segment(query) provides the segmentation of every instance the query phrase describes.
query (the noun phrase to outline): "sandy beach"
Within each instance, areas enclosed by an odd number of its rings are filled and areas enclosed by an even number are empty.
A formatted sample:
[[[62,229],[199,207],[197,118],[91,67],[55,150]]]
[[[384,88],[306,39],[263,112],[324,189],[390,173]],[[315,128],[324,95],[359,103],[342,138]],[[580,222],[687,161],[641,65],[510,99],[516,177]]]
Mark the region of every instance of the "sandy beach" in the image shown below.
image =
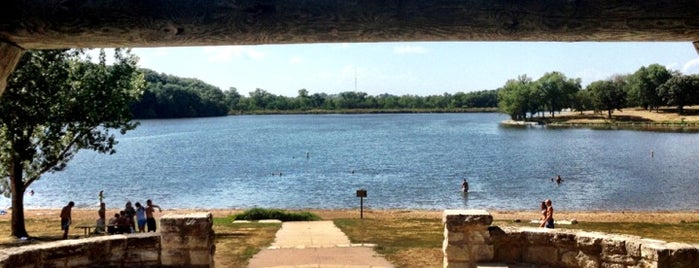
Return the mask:
[[[575,219],[581,222],[643,222],[664,223],[699,222],[699,210],[693,211],[556,211],[555,218],[559,220],[570,220]],[[439,210],[364,210],[364,218],[441,218],[443,211]],[[225,217],[242,212],[243,209],[166,209],[159,213],[155,213],[156,218],[168,214],[183,214],[195,212],[211,212],[216,217]],[[539,211],[505,211],[489,210],[495,220],[513,220],[518,219],[522,221],[539,218]],[[317,214],[324,219],[351,218],[359,217],[359,210],[307,210]],[[25,209],[25,215],[26,219],[47,219],[51,220],[58,219],[61,209],[55,209]],[[81,222],[88,223],[97,219],[97,208],[93,209],[73,209],[73,216],[74,222]],[[107,209],[107,218],[119,211],[114,209]],[[9,221],[12,215],[8,214],[0,217],[0,221]]]

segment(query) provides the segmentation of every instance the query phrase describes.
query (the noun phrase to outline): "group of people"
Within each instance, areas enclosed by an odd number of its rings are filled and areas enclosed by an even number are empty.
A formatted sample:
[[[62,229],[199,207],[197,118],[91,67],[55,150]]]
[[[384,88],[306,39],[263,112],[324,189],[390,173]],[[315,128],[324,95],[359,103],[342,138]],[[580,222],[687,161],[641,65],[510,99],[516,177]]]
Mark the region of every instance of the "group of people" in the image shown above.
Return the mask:
[[[160,212],[162,211],[161,207],[152,203],[152,200],[148,199],[145,207],[137,201],[134,205],[129,201],[125,204],[125,208],[114,215],[109,221],[107,227],[107,233],[112,234],[116,234],[142,232],[156,232],[156,222],[153,214],[156,207]],[[104,217],[103,206],[104,203],[101,203],[101,207],[99,213],[100,218],[98,221],[98,226],[100,226],[100,220],[103,224],[105,219]]]
[[[130,201],[126,202],[125,208],[114,215],[107,224],[106,217],[106,206],[104,199],[103,191],[99,192],[99,207],[98,214],[99,218],[96,223],[95,229],[95,233],[103,233],[116,234],[142,232],[156,232],[156,222],[154,217],[155,207],[162,213],[162,209],[160,206],[153,204],[152,200],[147,200],[145,208],[139,202],[135,202],[135,208]],[[69,230],[72,220],[72,209],[75,204],[71,200],[61,211],[60,217],[61,219],[61,229],[63,232],[63,239],[67,239]]]

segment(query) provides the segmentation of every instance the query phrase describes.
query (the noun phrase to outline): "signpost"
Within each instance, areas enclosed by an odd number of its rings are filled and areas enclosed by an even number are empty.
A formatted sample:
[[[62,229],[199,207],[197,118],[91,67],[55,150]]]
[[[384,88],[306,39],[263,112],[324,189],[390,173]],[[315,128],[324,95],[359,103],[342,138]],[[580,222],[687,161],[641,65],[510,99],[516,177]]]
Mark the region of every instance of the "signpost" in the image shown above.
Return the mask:
[[[360,219],[363,219],[363,198],[366,197],[367,197],[367,190],[363,189],[360,189],[356,191],[356,196],[359,197],[360,197]]]

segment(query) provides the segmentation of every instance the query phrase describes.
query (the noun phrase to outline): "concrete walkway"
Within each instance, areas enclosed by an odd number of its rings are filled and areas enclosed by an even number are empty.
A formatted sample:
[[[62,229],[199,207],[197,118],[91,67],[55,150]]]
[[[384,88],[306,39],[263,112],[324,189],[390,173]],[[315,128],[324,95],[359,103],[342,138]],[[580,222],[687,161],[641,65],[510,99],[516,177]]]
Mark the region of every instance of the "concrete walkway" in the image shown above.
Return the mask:
[[[310,222],[285,222],[277,233],[275,240],[270,247],[262,250],[251,259],[248,268],[255,268],[271,267],[278,268],[371,268],[380,267],[385,268],[394,267],[387,260],[377,255],[373,249],[373,245],[361,244],[351,244],[346,235],[330,221],[312,221]]]

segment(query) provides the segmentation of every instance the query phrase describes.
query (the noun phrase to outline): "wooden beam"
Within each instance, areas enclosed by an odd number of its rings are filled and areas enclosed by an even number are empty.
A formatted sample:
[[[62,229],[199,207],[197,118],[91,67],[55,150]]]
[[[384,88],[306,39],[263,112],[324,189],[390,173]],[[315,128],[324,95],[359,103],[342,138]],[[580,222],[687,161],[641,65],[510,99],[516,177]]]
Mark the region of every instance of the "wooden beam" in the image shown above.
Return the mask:
[[[24,50],[18,47],[8,43],[0,41],[0,96],[3,92],[7,85],[7,79],[13,71],[15,67],[22,55]]]
[[[130,47],[291,43],[410,41],[675,41],[699,41],[699,0],[662,0],[650,1],[628,0],[361,0],[89,0],[4,0],[0,6],[0,37],[27,49],[90,47]]]
[[[694,47],[696,52],[699,54],[699,41],[694,41],[696,42],[693,42]]]

